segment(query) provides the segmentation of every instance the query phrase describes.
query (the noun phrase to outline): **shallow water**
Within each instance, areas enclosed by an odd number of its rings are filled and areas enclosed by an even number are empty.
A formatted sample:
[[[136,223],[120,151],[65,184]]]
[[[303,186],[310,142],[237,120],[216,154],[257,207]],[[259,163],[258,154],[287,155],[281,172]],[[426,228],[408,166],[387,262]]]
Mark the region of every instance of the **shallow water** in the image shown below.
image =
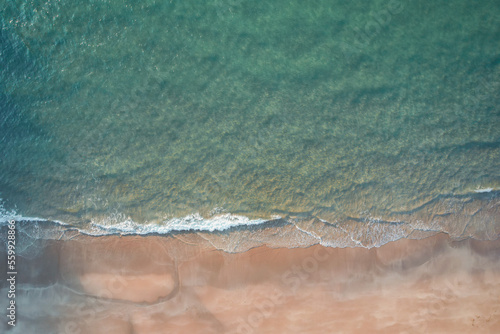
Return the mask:
[[[392,221],[390,217],[412,212],[444,198],[454,198],[461,203],[477,199],[475,190],[491,189],[490,199],[479,198],[483,208],[496,199],[500,184],[499,51],[500,5],[499,1],[369,1],[310,1],[191,1],[37,1],[1,1],[0,108],[1,141],[0,194],[6,209],[15,209],[19,215],[67,222],[79,226],[91,221],[105,226],[126,221],[136,224],[155,223],[174,224],[175,219],[198,213],[201,219],[227,212],[244,218],[268,220],[273,217],[318,217],[331,223],[344,219]],[[182,226],[197,223],[185,218]],[[434,230],[447,229],[434,223]]]

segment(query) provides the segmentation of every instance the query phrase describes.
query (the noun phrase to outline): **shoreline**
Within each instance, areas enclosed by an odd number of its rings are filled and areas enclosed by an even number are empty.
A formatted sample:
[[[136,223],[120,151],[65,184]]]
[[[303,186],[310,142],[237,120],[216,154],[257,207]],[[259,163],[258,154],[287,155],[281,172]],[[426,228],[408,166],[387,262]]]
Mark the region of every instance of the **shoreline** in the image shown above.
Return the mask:
[[[500,191],[486,193],[478,193],[461,196],[440,196],[422,206],[409,211],[388,213],[384,216],[345,217],[313,215],[288,215],[278,218],[252,220],[245,216],[229,214],[219,214],[207,218],[195,214],[162,222],[141,224],[127,219],[123,221],[83,222],[72,224],[53,219],[49,220],[30,218],[25,219],[14,212],[0,211],[0,233],[9,219],[14,219],[18,222],[19,230],[29,238],[42,239],[70,240],[78,235],[100,236],[107,235],[128,235],[159,236],[190,234],[196,234],[210,241],[216,248],[229,252],[242,252],[255,247],[266,245],[273,248],[288,247],[305,247],[319,244],[330,247],[358,247],[369,248],[376,247],[401,239],[422,239],[442,232],[448,234],[453,240],[463,240],[469,238],[480,240],[497,240],[500,236]]]
[[[80,235],[68,240],[41,240],[33,246],[38,252],[28,252],[19,258],[17,287],[18,323],[12,333],[33,332],[33,328],[42,328],[55,333],[219,333],[271,333],[284,332],[323,333],[335,327],[335,332],[352,333],[378,332],[382,333],[423,332],[488,333],[500,330],[500,240],[490,241],[467,240],[453,241],[443,233],[424,239],[403,239],[373,248],[333,248],[316,245],[305,248],[272,248],[262,246],[238,253],[229,253],[216,249],[213,244],[195,232],[170,236],[111,236],[95,237]]]

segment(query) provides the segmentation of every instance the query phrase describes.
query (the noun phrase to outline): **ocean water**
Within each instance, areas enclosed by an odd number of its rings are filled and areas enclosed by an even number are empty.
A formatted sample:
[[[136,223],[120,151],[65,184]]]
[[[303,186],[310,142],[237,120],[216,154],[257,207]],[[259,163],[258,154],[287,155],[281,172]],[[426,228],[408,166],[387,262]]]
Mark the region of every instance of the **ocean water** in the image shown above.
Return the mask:
[[[143,233],[195,229],[211,231],[274,222],[293,224],[308,237],[335,239],[335,232],[317,232],[330,228],[342,229],[358,245],[356,235],[398,238],[419,231],[445,231],[460,237],[497,238],[499,233],[500,147],[500,1],[413,1],[405,0],[339,1],[183,0],[108,1],[2,0],[0,4],[0,194],[3,216],[61,222],[91,233]]]

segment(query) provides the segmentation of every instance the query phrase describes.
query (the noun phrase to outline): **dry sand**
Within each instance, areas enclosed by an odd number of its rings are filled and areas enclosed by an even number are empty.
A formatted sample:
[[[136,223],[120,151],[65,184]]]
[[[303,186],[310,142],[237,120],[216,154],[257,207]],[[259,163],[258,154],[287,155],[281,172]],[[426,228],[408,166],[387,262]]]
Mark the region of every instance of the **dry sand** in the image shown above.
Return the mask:
[[[21,260],[19,290],[19,311],[18,327],[11,333],[132,333],[136,334],[173,333],[469,333],[500,333],[500,241],[452,241],[443,234],[421,240],[399,240],[377,248],[327,248],[319,245],[295,249],[259,247],[242,253],[232,254],[217,250],[201,237],[189,234],[176,236],[78,237],[68,241],[49,241],[38,257]]]

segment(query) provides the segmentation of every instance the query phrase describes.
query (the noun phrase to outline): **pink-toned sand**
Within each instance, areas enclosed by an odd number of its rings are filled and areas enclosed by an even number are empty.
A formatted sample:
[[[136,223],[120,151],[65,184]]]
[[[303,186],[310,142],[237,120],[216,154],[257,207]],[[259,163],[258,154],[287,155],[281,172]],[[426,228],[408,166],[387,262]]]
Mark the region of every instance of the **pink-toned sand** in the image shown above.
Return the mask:
[[[57,333],[121,334],[190,333],[471,333],[500,333],[500,241],[452,241],[444,234],[421,240],[401,240],[376,248],[328,248],[318,245],[304,249],[275,249],[260,247],[242,253],[232,254],[217,250],[202,238],[195,235],[132,237],[79,237],[69,241],[55,241],[37,263],[58,261],[56,282],[45,289],[45,299],[52,294],[58,298],[50,307],[56,314],[46,320]],[[37,295],[30,295],[36,305]]]

